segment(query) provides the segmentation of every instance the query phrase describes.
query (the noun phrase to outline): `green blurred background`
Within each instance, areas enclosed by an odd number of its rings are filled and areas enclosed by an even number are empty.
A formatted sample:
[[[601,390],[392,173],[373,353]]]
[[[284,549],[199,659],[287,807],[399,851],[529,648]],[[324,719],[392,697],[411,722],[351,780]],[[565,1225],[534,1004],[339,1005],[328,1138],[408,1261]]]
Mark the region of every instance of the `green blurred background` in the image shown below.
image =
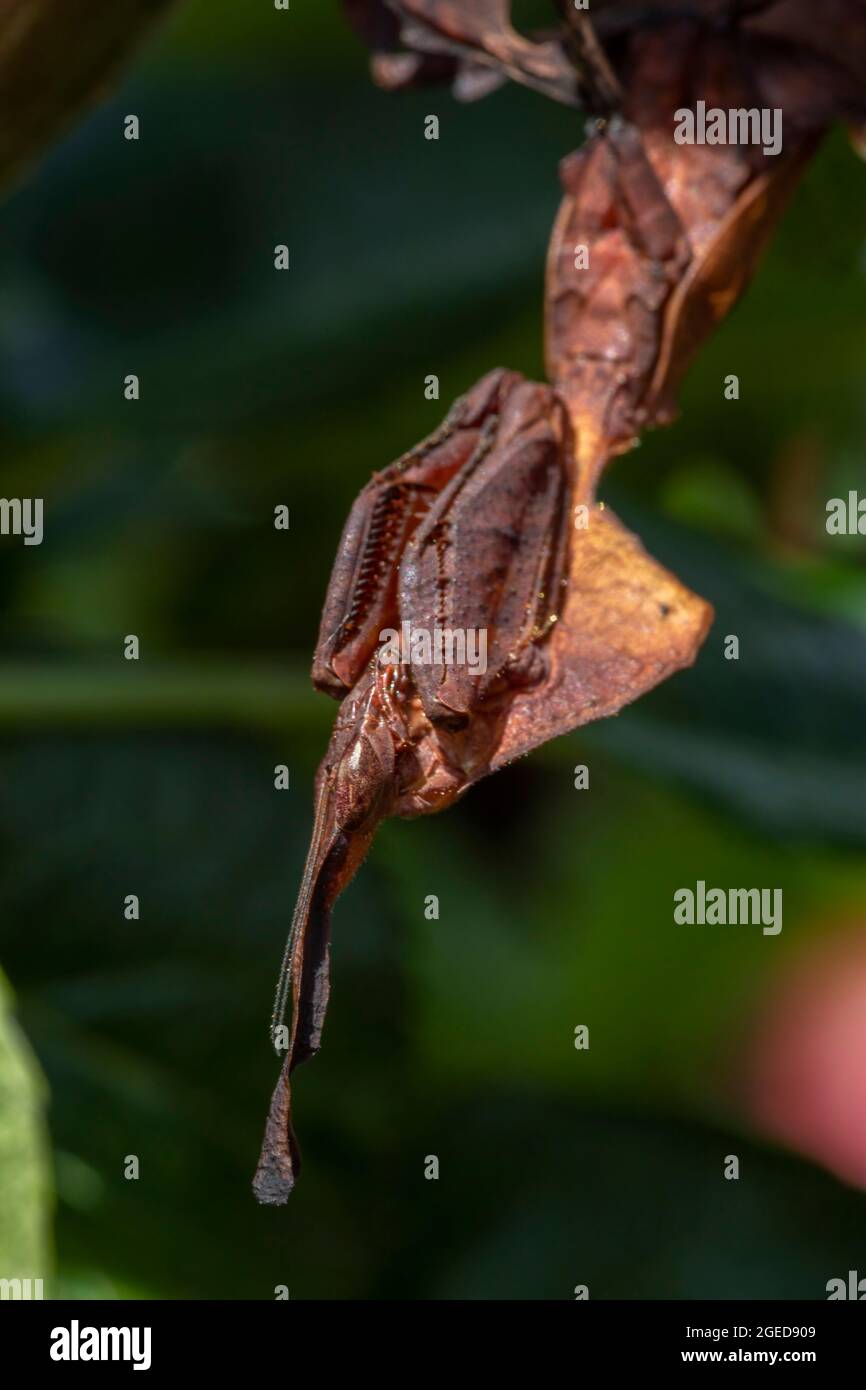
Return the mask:
[[[499,363],[539,377],[542,264],[557,197],[556,162],[582,139],[582,118],[517,87],[465,108],[443,91],[382,95],[333,0],[297,0],[289,13],[221,0],[191,0],[140,56],[117,93],[50,153],[4,205],[0,229],[0,403],[5,495],[45,497],[44,545],[0,545],[0,961],[9,983],[0,1023],[0,1275],[42,1275],[57,1297],[270,1298],[281,1283],[297,1298],[570,1298],[579,1283],[595,1298],[823,1297],[827,1279],[866,1265],[866,1176],[846,1182],[780,1144],[750,1098],[763,1017],[786,970],[840,932],[866,934],[866,581],[864,539],[826,536],[825,500],[862,484],[866,412],[866,173],[839,132],[818,157],[755,287],[691,372],[680,421],[612,468],[603,495],[653,552],[717,608],[717,621],[697,665],[612,721],[568,736],[476,789],[443,818],[388,824],[335,915],[332,1002],[322,1056],[297,1076],[296,1111],[306,1167],[287,1209],[258,1209],[249,1190],[275,1067],[266,1036],[272,990],[311,823],[311,781],[334,711],[306,679],[319,610],[343,516],[363,480],[433,428],[454,396]],[[783,887],[784,930],[674,926],[672,892],[702,877],[711,885]],[[124,634],[140,635],[141,661],[122,660]],[[290,245],[291,272],[274,272],[273,247]],[[141,895],[141,921],[123,920],[125,894]],[[273,790],[274,764],[289,764],[291,791]],[[441,116],[439,143],[422,138],[426,113]],[[122,139],[127,112],[141,117],[139,143]],[[141,376],[141,401],[122,399],[128,372]],[[273,530],[273,507],[291,507],[291,531]],[[726,373],[740,375],[740,401],[723,399]],[[424,400],[424,376],[436,372],[443,398]],[[740,636],[740,661],[722,658],[727,633]],[[424,1181],[425,1155],[439,1155],[440,1181]],[[590,791],[573,789],[577,763],[590,766]],[[742,1159],[738,1183],[721,1176],[730,1153]],[[124,1180],[125,1155],[139,1155],[140,1180]],[[440,920],[424,918],[427,894],[440,895]],[[579,1023],[591,1028],[588,1052],[572,1042]]]

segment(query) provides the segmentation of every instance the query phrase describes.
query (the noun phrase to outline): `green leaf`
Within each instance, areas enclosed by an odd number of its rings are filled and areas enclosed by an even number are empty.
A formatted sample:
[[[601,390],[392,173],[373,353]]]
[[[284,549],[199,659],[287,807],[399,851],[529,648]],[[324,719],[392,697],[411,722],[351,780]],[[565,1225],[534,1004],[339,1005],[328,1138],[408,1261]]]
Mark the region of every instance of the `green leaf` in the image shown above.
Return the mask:
[[[44,1110],[46,1088],[38,1065],[12,1016],[11,993],[4,977],[0,976],[0,1279],[47,1280],[50,1273],[50,1260],[48,1230],[51,1201],[51,1184]]]

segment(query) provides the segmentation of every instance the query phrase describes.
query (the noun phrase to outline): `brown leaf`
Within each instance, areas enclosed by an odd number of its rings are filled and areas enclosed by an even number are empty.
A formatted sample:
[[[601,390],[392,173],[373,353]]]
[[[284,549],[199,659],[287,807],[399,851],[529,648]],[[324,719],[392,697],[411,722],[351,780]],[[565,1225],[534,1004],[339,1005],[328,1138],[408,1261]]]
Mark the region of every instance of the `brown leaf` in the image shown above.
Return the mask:
[[[734,35],[708,33],[695,22],[682,22],[657,31],[633,33],[624,66],[629,76],[624,116],[601,123],[585,147],[562,162],[561,175],[565,193],[552,234],[547,266],[546,356],[548,372],[569,405],[577,437],[582,487],[590,492],[611,455],[629,448],[645,426],[672,420],[681,379],[711,332],[739,301],[817,144],[818,132],[789,131],[784,153],[775,157],[747,144],[678,144],[675,138],[676,113],[703,99],[709,107],[750,108],[760,98]]]
[[[491,768],[493,771],[556,736],[593,721],[614,714],[677,671],[692,664],[713,620],[712,608],[648,555],[638,539],[622,525],[608,508],[595,507],[586,530],[578,532],[572,550],[565,606],[549,643],[550,674],[541,688],[514,696]]]
[[[577,76],[560,37],[540,35],[530,39],[518,33],[510,23],[510,0],[472,0],[471,5],[454,0],[344,0],[349,18],[373,50],[372,71],[379,85],[394,88],[443,79],[454,79],[456,96],[467,101],[485,95],[507,79],[526,85],[569,105],[580,105]]]

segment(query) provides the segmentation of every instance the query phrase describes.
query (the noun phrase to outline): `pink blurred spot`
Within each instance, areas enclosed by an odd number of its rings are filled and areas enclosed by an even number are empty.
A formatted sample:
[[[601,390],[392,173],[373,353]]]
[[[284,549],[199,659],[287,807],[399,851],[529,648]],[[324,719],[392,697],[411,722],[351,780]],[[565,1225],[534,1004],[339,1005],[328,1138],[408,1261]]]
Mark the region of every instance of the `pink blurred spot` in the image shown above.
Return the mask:
[[[827,939],[798,958],[772,983],[748,1063],[746,1097],[750,1118],[764,1134],[793,1148],[821,1164],[850,1184],[866,1189],[866,935],[862,927]]]

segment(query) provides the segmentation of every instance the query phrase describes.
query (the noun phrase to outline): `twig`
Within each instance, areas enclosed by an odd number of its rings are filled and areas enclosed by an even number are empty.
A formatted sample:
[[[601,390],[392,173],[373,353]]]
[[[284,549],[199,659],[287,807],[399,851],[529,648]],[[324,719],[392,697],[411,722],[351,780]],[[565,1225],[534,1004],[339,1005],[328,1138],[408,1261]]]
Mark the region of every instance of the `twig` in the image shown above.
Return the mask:
[[[567,43],[575,58],[580,80],[586,89],[587,94],[586,107],[595,115],[609,115],[621,109],[623,97],[622,88],[595,33],[592,23],[587,12],[575,8],[570,0],[563,0],[562,7],[565,24],[568,32]]]

